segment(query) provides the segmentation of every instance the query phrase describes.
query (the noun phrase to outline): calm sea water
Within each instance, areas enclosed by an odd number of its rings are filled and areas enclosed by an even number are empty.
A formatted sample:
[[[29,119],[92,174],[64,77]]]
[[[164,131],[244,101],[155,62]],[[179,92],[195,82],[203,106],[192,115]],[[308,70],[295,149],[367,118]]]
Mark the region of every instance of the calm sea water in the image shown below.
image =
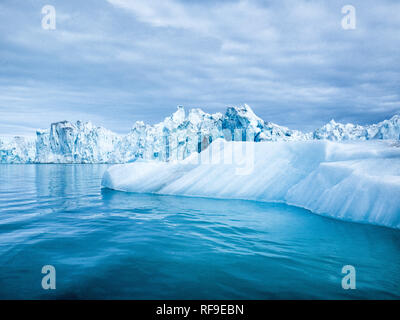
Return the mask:
[[[0,298],[35,299],[113,299],[279,299],[283,298],[308,299],[400,298],[400,231],[372,226],[338,221],[315,215],[306,210],[285,205],[254,202],[122,193],[100,188],[100,182],[106,165],[0,165]],[[343,290],[341,286],[343,265],[353,265],[356,269],[357,290]],[[43,290],[41,284],[42,277],[41,270],[44,265],[53,265],[56,269],[56,290]]]

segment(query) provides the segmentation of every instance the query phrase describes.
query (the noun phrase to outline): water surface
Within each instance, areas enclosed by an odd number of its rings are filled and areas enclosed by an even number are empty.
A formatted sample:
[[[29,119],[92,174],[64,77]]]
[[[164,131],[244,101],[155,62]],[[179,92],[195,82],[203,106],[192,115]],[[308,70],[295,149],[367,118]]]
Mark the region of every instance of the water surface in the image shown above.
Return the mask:
[[[250,201],[211,199],[124,193],[100,188],[101,178],[107,165],[0,165],[0,298],[27,299],[269,299],[361,299],[366,298],[387,299],[400,298],[400,231],[379,227],[338,221],[313,214],[306,210],[281,204],[272,204]],[[357,269],[356,290],[343,290],[341,285],[343,265],[352,265]],[[56,269],[56,290],[46,292],[41,286],[43,265],[53,265]]]

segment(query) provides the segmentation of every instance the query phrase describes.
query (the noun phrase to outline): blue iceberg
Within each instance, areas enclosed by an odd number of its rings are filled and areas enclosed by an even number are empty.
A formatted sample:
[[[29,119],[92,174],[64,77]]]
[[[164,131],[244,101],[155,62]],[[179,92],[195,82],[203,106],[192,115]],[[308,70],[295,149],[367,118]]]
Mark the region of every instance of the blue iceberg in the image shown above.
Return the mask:
[[[135,163],[114,165],[105,172],[102,183],[104,187],[127,192],[133,192],[249,200],[272,202],[281,202],[305,208],[315,213],[343,220],[373,224],[395,228],[400,228],[400,146],[398,142],[381,140],[338,142],[323,140],[263,142],[240,142],[218,139],[200,153],[195,153],[183,160],[167,162],[153,161],[140,161]]]

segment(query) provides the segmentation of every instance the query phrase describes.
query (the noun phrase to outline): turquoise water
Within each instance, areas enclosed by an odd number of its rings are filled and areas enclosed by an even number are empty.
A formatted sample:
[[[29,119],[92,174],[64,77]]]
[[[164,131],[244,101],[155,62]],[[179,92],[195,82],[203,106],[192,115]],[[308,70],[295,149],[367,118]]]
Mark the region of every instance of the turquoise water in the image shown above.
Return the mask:
[[[250,201],[224,200],[124,193],[100,188],[100,182],[106,165],[0,165],[0,298],[33,299],[103,299],[107,298],[136,299],[340,299],[368,298],[389,299],[400,298],[400,231],[373,226],[338,221],[312,214],[306,210],[281,204],[270,204]],[[56,290],[43,290],[41,286],[43,265],[53,265],[56,269]],[[356,269],[356,290],[343,290],[341,286],[343,265],[353,265]]]

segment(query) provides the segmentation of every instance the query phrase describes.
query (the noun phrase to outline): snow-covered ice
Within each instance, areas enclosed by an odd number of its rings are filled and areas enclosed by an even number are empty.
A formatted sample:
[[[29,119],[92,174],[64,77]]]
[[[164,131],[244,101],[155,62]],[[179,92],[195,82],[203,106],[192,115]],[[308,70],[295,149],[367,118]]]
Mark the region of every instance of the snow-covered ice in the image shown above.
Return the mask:
[[[333,142],[324,140],[273,142],[228,142],[219,138],[211,144],[209,148],[199,153],[194,153],[185,160],[171,162],[145,161],[116,165],[109,168],[104,175],[102,185],[108,188],[122,191],[234,199],[283,202],[308,209],[315,213],[345,220],[374,224],[396,228],[400,228],[400,148],[398,144],[388,141]]]
[[[220,113],[210,114],[204,112],[200,109],[191,109],[187,114],[183,107],[178,107],[177,111],[160,123],[153,125],[147,125],[141,121],[137,121],[130,132],[125,135],[117,134],[101,127],[96,126],[89,122],[74,122],[64,121],[51,124],[50,129],[38,130],[35,138],[29,139],[22,138],[0,139],[0,159],[2,163],[124,163],[142,160],[172,161],[185,159],[191,155],[206,148],[213,141],[219,139],[262,142],[267,141],[289,141],[322,140],[342,141],[349,140],[384,140],[389,139],[400,140],[400,117],[396,115],[390,119],[370,126],[337,123],[333,120],[321,128],[309,133],[304,133],[265,121],[258,117],[248,105],[229,107],[224,114]]]

